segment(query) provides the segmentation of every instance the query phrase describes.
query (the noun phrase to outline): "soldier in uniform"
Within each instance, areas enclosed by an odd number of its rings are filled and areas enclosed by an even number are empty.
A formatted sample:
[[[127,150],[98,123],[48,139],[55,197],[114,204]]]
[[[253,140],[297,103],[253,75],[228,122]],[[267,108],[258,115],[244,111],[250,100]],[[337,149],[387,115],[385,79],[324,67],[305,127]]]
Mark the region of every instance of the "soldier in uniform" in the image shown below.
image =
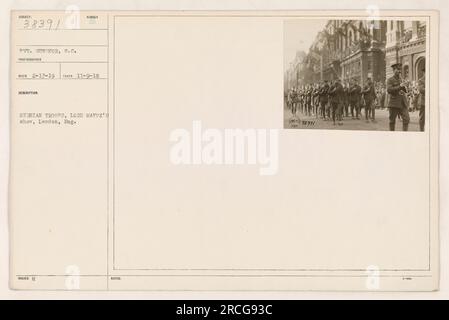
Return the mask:
[[[314,109],[315,117],[318,118],[319,116],[319,85],[317,82],[314,86],[313,97],[314,105]]]
[[[290,110],[292,110],[293,106],[293,99],[292,101],[293,93],[293,88],[292,88],[288,91],[287,96],[287,105]]]
[[[347,117],[349,116],[349,83],[347,82],[345,82],[343,88],[344,86],[343,99],[343,104],[344,116]]]
[[[304,113],[305,107],[305,90],[304,86],[302,86],[300,92],[300,101],[301,99],[300,108],[301,113],[305,114]]]
[[[303,106],[302,110],[303,114],[307,115],[307,86],[304,86],[302,92],[303,102]]]
[[[358,84],[356,80],[354,79],[349,90],[349,95],[350,107],[352,119],[360,119],[359,114],[360,116],[360,108],[361,92],[361,88]],[[355,111],[355,118],[354,115],[354,109]]]
[[[312,94],[313,90],[311,85],[308,85],[307,90],[307,108],[306,112],[308,116],[311,116],[312,104]]]
[[[418,107],[419,111],[419,121],[420,131],[424,131],[425,123],[425,70],[424,68],[422,69],[423,75],[418,81],[418,90],[419,92],[417,102]]]
[[[327,119],[326,114],[327,110],[326,109],[328,101],[328,94],[329,88],[328,81],[324,79],[324,83],[320,89],[319,93],[320,109],[321,116],[322,116],[325,121]]]
[[[297,98],[298,100],[297,90],[294,88],[293,87],[291,94],[291,108],[292,116],[294,117],[296,116],[297,108]]]
[[[342,125],[342,118],[343,96],[343,92],[344,90],[340,79],[337,79],[333,86],[331,88],[329,92],[329,93],[331,97],[331,108],[333,124],[335,125],[336,124],[336,120],[338,121],[338,125]]]
[[[387,92],[389,95],[388,107],[389,111],[389,127],[390,131],[395,131],[395,126],[396,118],[400,115],[402,119],[403,123],[403,131],[408,131],[408,126],[410,119],[408,109],[408,104],[405,97],[406,91],[405,85],[406,84],[402,83],[401,74],[402,64],[396,63],[391,66],[393,70],[394,75],[387,80]]]
[[[368,123],[370,118],[374,121],[375,121],[375,111],[374,107],[375,92],[373,84],[370,78],[367,78],[367,82],[362,91],[365,107],[365,119]]]
[[[334,80],[332,80],[329,85],[328,96],[327,112],[327,116],[330,121],[332,118],[332,102],[334,98],[332,93],[330,92],[334,89],[336,81]]]

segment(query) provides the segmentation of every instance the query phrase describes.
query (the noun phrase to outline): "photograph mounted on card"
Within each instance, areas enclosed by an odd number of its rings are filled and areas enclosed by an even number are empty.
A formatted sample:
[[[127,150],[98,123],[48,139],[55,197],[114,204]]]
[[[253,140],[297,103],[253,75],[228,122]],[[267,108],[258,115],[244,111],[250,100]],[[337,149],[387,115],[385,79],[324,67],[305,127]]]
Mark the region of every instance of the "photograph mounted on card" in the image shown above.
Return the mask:
[[[169,290],[286,291],[305,290],[436,291],[439,279],[438,222],[438,13],[433,11],[378,11],[375,16],[366,11],[92,11],[13,11],[11,15],[11,159],[10,188],[11,288],[26,290]]]

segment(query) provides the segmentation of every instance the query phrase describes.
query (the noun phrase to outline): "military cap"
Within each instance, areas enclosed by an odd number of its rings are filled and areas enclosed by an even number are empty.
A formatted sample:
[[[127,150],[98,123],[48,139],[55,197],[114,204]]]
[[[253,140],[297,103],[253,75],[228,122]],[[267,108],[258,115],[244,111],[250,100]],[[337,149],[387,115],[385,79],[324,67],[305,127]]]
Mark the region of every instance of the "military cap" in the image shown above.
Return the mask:
[[[391,65],[391,68],[395,69],[398,68],[400,68],[398,69],[402,68],[402,64],[400,63],[395,63]]]

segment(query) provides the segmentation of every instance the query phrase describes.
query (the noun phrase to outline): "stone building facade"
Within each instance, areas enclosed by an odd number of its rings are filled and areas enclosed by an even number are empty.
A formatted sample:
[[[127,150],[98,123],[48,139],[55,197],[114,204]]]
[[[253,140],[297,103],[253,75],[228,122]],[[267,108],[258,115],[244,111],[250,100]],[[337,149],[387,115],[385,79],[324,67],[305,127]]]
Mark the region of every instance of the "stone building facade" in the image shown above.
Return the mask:
[[[294,81],[289,82],[288,87],[317,82],[324,80],[333,80],[339,78],[345,81],[353,79],[363,86],[369,77],[376,82],[384,83],[391,74],[391,64],[398,62],[403,63],[403,77],[412,81],[420,78],[422,68],[425,64],[425,40],[426,28],[425,23],[417,21],[341,20],[329,20],[322,31],[318,33],[307,54],[302,53],[300,58],[296,58],[291,70],[287,70],[286,73],[295,74]]]
[[[402,63],[402,77],[407,80],[412,81],[416,81],[422,77],[422,69],[425,68],[426,44],[426,23],[419,21],[388,21],[387,41],[385,50],[386,54],[386,62],[388,66],[394,63]],[[386,73],[387,78],[391,76],[392,72],[391,68],[387,68]]]

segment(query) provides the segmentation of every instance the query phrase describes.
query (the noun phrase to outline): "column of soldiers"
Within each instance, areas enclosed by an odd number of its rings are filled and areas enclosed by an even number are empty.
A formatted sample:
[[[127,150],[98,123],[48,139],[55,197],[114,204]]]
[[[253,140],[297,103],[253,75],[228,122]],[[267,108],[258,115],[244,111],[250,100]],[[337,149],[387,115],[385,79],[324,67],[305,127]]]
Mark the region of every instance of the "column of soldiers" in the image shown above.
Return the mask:
[[[287,95],[287,104],[291,111],[294,118],[296,118],[298,111],[304,115],[323,119],[325,121],[332,121],[334,125],[343,125],[343,117],[351,117],[358,120],[362,117],[361,110],[364,109],[366,123],[376,122],[375,115],[376,102],[383,105],[385,99],[375,87],[371,79],[367,78],[366,83],[362,88],[356,79],[352,79],[344,83],[339,79],[331,81],[325,80],[319,83],[310,84],[290,89]],[[406,83],[401,77],[401,73],[402,65],[398,63],[392,65],[394,75],[387,80],[386,91],[388,95],[389,123],[389,129],[394,132],[396,119],[402,119],[402,130],[407,132],[410,119],[408,110],[409,106],[407,87]],[[418,80],[418,89],[417,103],[419,110],[419,120],[420,130],[424,132],[425,116],[425,82],[424,69],[422,69],[423,77]]]
[[[353,79],[343,84],[340,79],[331,81],[325,80],[323,82],[305,85],[297,88],[293,88],[288,92],[287,99],[287,103],[294,117],[297,117],[297,111],[307,116],[314,116],[322,119],[326,121],[332,121],[334,125],[343,125],[343,117],[349,117],[349,113],[353,119],[361,119],[361,112],[362,106],[365,110],[365,118],[367,122],[375,121],[375,107],[374,102],[376,95],[374,87],[371,79],[367,79],[367,84],[362,88],[355,79]]]

